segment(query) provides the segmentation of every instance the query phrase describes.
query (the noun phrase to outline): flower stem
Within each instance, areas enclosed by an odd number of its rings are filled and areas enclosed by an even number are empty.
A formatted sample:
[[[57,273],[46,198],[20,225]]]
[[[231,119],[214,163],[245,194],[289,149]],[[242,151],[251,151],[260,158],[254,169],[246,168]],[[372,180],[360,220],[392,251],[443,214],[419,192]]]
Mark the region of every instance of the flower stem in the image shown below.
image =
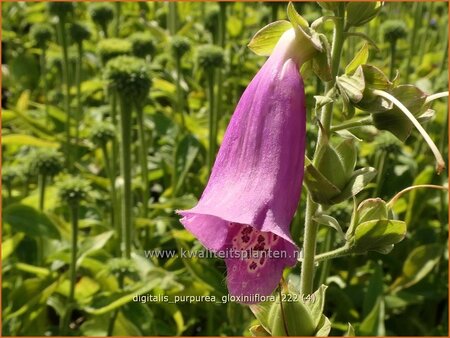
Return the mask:
[[[209,170],[210,172],[213,165],[213,161],[216,149],[217,132],[217,128],[216,115],[214,107],[215,107],[214,96],[214,81],[215,77],[214,74],[215,72],[213,68],[208,71],[208,90],[209,112],[209,146],[207,160]]]
[[[442,97],[447,97],[449,96],[449,92],[447,90],[446,92],[442,92],[434,94],[431,95],[427,97],[424,104],[427,104],[437,99],[444,98]]]
[[[120,156],[121,174],[123,178],[123,192],[121,198],[121,210],[122,232],[122,240],[121,244],[122,256],[129,259],[131,255],[131,238],[132,216],[132,195],[131,178],[132,180],[131,171],[131,130],[132,110],[129,102],[128,102],[121,97],[119,97],[120,107],[120,133],[121,137],[120,148]]]
[[[354,121],[350,121],[334,126],[331,127],[330,130],[332,132],[338,131],[346,129],[356,128],[359,127],[368,126],[372,124],[372,119],[371,117],[367,117],[359,120]]]
[[[45,194],[47,177],[46,174],[39,174],[38,177],[38,181],[39,203],[39,209],[41,213],[44,212],[45,200]],[[44,259],[43,254],[44,243],[43,239],[40,235],[37,240],[37,262],[39,266],[43,264]]]
[[[65,21],[61,18],[59,18],[57,28],[58,33],[61,45],[62,45],[63,62],[62,63],[62,75],[65,88],[64,103],[64,107],[66,115],[66,165],[70,172],[72,166],[71,157],[71,134],[70,130],[71,124],[70,99],[69,67],[68,56],[68,50],[67,37],[65,27]]]
[[[388,93],[381,90],[374,90],[373,94],[383,97],[390,101],[402,111],[405,115],[412,123],[416,128],[422,136],[425,141],[429,146],[435,157],[437,162],[436,171],[440,174],[445,167],[445,162],[439,150],[433,141],[425,130],[412,113],[398,100],[392,95]]]
[[[336,258],[341,257],[347,255],[351,253],[351,248],[347,246],[343,246],[334,250],[317,255],[316,254],[315,261],[316,263],[319,262]]]
[[[400,197],[405,193],[416,189],[423,188],[436,189],[445,191],[447,190],[448,192],[448,187],[435,185],[425,184],[421,185],[419,185],[411,186],[402,190],[395,195],[386,205],[388,208],[392,208],[393,206]]]
[[[142,206],[142,217],[147,218],[148,211],[149,191],[148,175],[147,156],[147,152],[148,150],[145,136],[144,115],[143,109],[141,105],[136,105],[137,118],[138,126],[138,135],[140,146],[139,148],[140,156],[141,175],[143,192],[142,199],[143,197]]]
[[[396,52],[396,45],[397,41],[395,40],[390,42],[390,50],[391,54],[390,63],[390,79],[393,79],[395,74],[395,70]]]
[[[313,201],[309,195],[307,199],[306,210],[303,249],[303,255],[304,257],[301,268],[300,285],[300,293],[307,295],[313,293],[314,269],[314,264],[318,226],[313,220],[313,216],[318,208],[318,204]],[[341,3],[337,12],[334,28],[331,55],[332,59],[331,64],[332,80],[326,83],[325,88],[325,93],[328,93],[334,86],[336,77],[338,73],[345,35],[344,26],[345,28],[344,13],[344,4]],[[333,108],[333,103],[324,106],[321,113],[320,120],[322,126],[319,130],[318,138],[315,155],[319,153],[321,148],[326,144],[329,135],[331,124]],[[317,160],[316,155],[313,160],[314,164]]]
[[[78,55],[76,67],[76,76],[75,80],[76,84],[76,98],[77,108],[75,120],[76,120],[75,143],[76,150],[75,151],[75,159],[77,158],[79,146],[80,126],[81,119],[82,115],[81,92],[82,65],[83,49],[82,42],[77,44],[78,50]]]
[[[181,59],[180,57],[176,57],[176,81],[177,101],[178,111],[181,117],[182,128],[185,129],[186,125],[184,115],[184,103],[183,92],[181,86]]]
[[[45,116],[46,120],[45,121],[47,125],[50,121],[49,117],[48,104],[48,88],[47,84],[46,55],[46,48],[42,48],[40,58],[40,62],[41,74],[43,85],[44,104],[45,110]]]
[[[114,34],[115,32],[115,37],[119,37],[120,26],[121,12],[121,4],[120,2],[116,2],[115,5],[116,12],[115,15],[115,29]]]
[[[115,229],[117,230],[116,221],[117,223],[116,218],[115,212],[116,210],[115,205],[117,197],[116,193],[115,184],[115,177],[111,167],[111,162],[109,156],[108,150],[106,144],[102,144],[101,148],[105,165],[105,170],[109,180],[110,180],[110,188],[111,210],[110,209],[111,216],[111,226]]]

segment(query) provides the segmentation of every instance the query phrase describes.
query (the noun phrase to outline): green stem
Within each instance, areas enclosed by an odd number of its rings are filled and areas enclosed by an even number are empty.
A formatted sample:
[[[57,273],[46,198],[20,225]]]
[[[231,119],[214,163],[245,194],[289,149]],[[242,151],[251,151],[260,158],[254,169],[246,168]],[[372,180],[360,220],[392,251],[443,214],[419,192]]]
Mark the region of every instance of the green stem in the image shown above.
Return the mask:
[[[318,224],[314,221],[313,222],[313,217],[318,208],[318,204],[313,202],[310,196],[308,196],[306,207],[305,218],[304,238],[303,243],[303,257],[301,269],[300,293],[305,295],[312,294],[313,290],[314,266],[314,262],[316,246],[316,240],[318,228]]]
[[[422,17],[422,3],[418,2],[417,1],[414,5],[414,13],[415,11],[414,19],[414,23],[410,41],[409,57],[408,57],[406,69],[406,75],[405,82],[409,84],[409,79],[412,72],[411,67],[411,63],[414,56],[415,48],[414,48],[417,37],[417,33],[419,29]]]
[[[145,136],[144,115],[143,109],[141,105],[136,105],[137,118],[138,126],[138,135],[140,146],[140,160],[142,183],[143,194],[142,209],[142,216],[147,219],[148,211],[149,191],[148,172],[147,157],[147,153],[148,149]]]
[[[67,167],[70,171],[72,167],[71,154],[71,134],[70,130],[71,124],[70,99],[70,93],[69,70],[68,51],[67,36],[65,26],[65,22],[63,19],[59,18],[57,27],[58,33],[62,47],[63,58],[62,67],[62,75],[64,83],[65,88],[64,103],[64,107],[66,115],[66,163]]]
[[[121,12],[121,3],[119,2],[115,2],[116,15],[115,24],[115,37],[119,37],[120,26]]]
[[[46,180],[47,178],[45,174],[39,174],[38,177],[38,181],[39,201],[39,209],[42,213],[44,211],[45,199]]]
[[[131,103],[126,100],[125,98],[119,97],[120,105],[120,132],[121,136],[120,149],[120,156],[121,174],[123,178],[123,192],[121,198],[121,202],[122,239],[121,248],[123,257],[129,259],[131,256],[131,238],[132,216],[132,192],[131,181],[132,177],[131,172],[131,128],[132,114]]]
[[[111,167],[111,163],[108,152],[107,145],[103,143],[101,147],[104,160],[106,173],[110,181],[111,207],[110,214],[111,212],[111,226],[117,231],[116,220],[115,210],[116,211],[115,205],[117,197],[116,195],[115,182],[115,177]]]
[[[348,129],[360,127],[372,125],[373,121],[371,117],[367,117],[356,121],[350,121],[334,126],[331,127],[330,130],[332,132]]]
[[[211,171],[213,165],[216,149],[217,131],[215,111],[214,92],[215,77],[214,73],[215,73],[214,69],[210,69],[208,72],[208,90],[209,112],[209,144],[207,161],[209,170]]]
[[[343,246],[343,247],[327,252],[317,255],[316,254],[315,261],[316,263],[319,262],[336,258],[340,257],[345,256],[351,253],[351,248],[347,246]]]
[[[317,223],[313,221],[313,217],[319,206],[308,195],[306,209],[303,248],[303,253],[304,257],[301,268],[300,285],[300,292],[303,294],[311,294],[313,291],[314,269],[314,262],[316,246],[316,239],[318,228]],[[336,16],[334,29],[331,56],[331,64],[332,80],[326,83],[325,88],[325,94],[329,92],[334,86],[336,77],[339,71],[340,61],[342,53],[343,45],[345,38],[344,4],[341,3]],[[320,153],[320,149],[326,144],[330,130],[333,110],[333,104],[331,103],[323,107],[320,120],[322,126],[319,130],[318,139],[315,154]],[[317,156],[315,156],[312,162],[316,164]]]
[[[181,59],[180,57],[176,57],[176,81],[177,101],[178,111],[181,117],[182,128],[184,129],[186,128],[186,124],[184,114],[184,105],[183,92],[181,86]]]
[[[168,2],[168,25],[169,31],[171,35],[175,35],[177,31],[178,27],[177,7],[177,3],[173,1],[169,1],[171,2]]]
[[[393,79],[395,75],[395,70],[396,52],[396,41],[391,41],[390,44],[390,50],[391,54],[390,63],[390,79]]]
[[[224,2],[219,2],[220,10],[219,14],[218,41],[218,45],[222,47],[223,48],[225,47],[226,37],[226,5],[228,5]]]
[[[44,212],[45,202],[45,194],[47,177],[46,174],[39,174],[38,177],[38,181],[39,203],[39,209],[41,213]],[[39,236],[37,240],[37,262],[38,266],[42,265],[44,261],[44,256],[43,252],[44,248],[44,241],[42,236]]]
[[[377,167],[377,178],[376,185],[374,190],[373,197],[378,197],[381,192],[382,181],[384,177],[384,175],[386,160],[388,153],[384,150],[382,150],[379,156],[380,156],[379,159]]]
[[[44,104],[45,110],[45,120],[47,125],[50,121],[49,117],[48,104],[48,89],[47,82],[46,55],[46,48],[42,48],[41,53],[40,60],[41,74],[43,85]]]
[[[78,47],[78,55],[76,67],[76,98],[77,108],[75,120],[76,120],[75,143],[76,148],[75,153],[75,160],[78,156],[79,145],[80,131],[80,124],[82,117],[81,91],[82,66],[83,50],[82,42],[80,42],[77,47]]]
[[[319,277],[318,286],[325,284],[328,277],[331,265],[331,262],[327,259],[321,266],[320,276]],[[331,249],[333,242],[335,238],[335,234],[334,230],[328,229],[326,234],[325,241],[322,248],[321,252],[327,252]]]

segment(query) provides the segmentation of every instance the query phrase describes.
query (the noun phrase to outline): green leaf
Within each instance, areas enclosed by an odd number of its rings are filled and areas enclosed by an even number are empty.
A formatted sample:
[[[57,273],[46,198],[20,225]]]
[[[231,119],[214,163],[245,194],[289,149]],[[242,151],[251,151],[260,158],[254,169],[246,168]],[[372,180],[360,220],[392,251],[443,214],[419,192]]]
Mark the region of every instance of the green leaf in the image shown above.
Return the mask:
[[[369,182],[376,176],[376,169],[369,167],[363,168],[355,171],[345,187],[343,189],[341,193],[330,200],[331,203],[336,204],[346,200],[351,197],[354,196],[364,189]]]
[[[404,143],[408,137],[409,137],[413,128],[413,124],[412,123],[397,106],[393,106],[392,109],[382,112],[372,114],[373,122],[375,127],[380,130],[386,130],[390,132]],[[420,114],[424,105],[427,95],[418,88],[418,87],[410,85],[402,85],[394,88],[391,93],[395,97],[404,104],[407,109],[416,116]]]
[[[346,337],[354,337],[355,335],[355,331],[353,327],[349,322],[348,324],[348,328],[345,334],[343,335]]]
[[[368,22],[374,18],[380,11],[383,3],[379,1],[373,2],[375,1],[365,2],[355,2],[349,1],[346,7],[347,17],[346,16],[348,26],[360,26]]]
[[[310,161],[306,160],[305,166],[304,179],[304,183],[308,190],[314,202],[321,204],[328,204],[330,199],[335,196],[342,192],[341,190],[334,185],[318,171]]]
[[[269,56],[271,53],[274,47],[284,32],[292,28],[292,25],[288,21],[284,20],[280,20],[269,24],[258,31],[247,46],[256,54],[262,56]]]
[[[161,279],[155,278],[150,281],[145,282],[145,284],[140,283],[135,287],[131,290],[124,292],[120,294],[115,294],[111,296],[103,297],[103,296],[93,300],[93,301],[90,305],[85,307],[84,310],[89,313],[95,315],[101,315],[107,313],[128,303],[131,302],[136,295],[145,294],[149,292],[160,284]]]
[[[384,307],[384,299],[380,295],[375,305],[371,311],[361,324],[359,328],[359,335],[366,336],[384,336],[385,334],[384,318],[385,314]]]
[[[405,237],[407,228],[406,227],[406,223],[402,221],[392,220],[374,220],[372,221],[368,221],[357,225],[354,238],[354,246],[353,248],[354,252],[362,253],[367,251],[374,250],[385,247],[385,246],[398,243]]]
[[[310,312],[301,299],[297,301],[282,301],[281,303],[279,297],[277,302],[273,302],[268,315],[268,319],[270,330],[272,336],[284,336],[288,335],[293,336],[310,336],[314,334],[315,330],[313,319]],[[283,311],[282,313],[281,306],[283,306]],[[285,327],[286,327],[288,332],[287,333]]]
[[[176,166],[175,170],[177,171],[176,177],[178,178],[176,186],[176,191],[178,191],[182,186],[184,182],[185,178],[193,164],[200,150],[201,146],[197,139],[190,135],[186,135],[177,146],[176,153]]]
[[[14,251],[18,244],[21,242],[25,235],[24,233],[16,233],[16,234],[12,236],[13,237],[7,239],[2,242],[2,261],[3,261],[9,257]]]
[[[249,330],[253,337],[254,336],[270,336],[270,334],[260,325],[255,325],[251,327],[250,326]]]
[[[367,62],[369,55],[369,50],[368,43],[364,43],[364,44],[358,52],[350,63],[346,66],[345,70],[345,74],[348,75],[352,75],[360,65],[364,64]]]
[[[332,228],[337,231],[340,237],[344,239],[345,235],[340,225],[336,219],[328,215],[320,214],[322,215],[315,216],[314,215],[313,220],[320,224],[328,226]]]
[[[8,146],[8,145],[23,146],[45,147],[46,148],[58,148],[59,144],[55,142],[46,141],[40,138],[37,138],[33,136],[24,134],[9,134],[2,137],[2,144]]]
[[[292,26],[296,27],[298,25],[303,28],[308,28],[309,26],[307,20],[302,17],[296,10],[292,2],[289,2],[289,3],[287,7],[287,15],[292,25]]]
[[[320,318],[320,321],[318,325],[317,330],[315,334],[316,337],[328,337],[331,330],[331,327],[332,325],[330,321],[326,316],[322,314]]]
[[[366,317],[376,304],[378,299],[379,295],[383,294],[383,274],[382,269],[378,263],[373,263],[373,273],[370,279],[366,290],[364,294],[362,317]]]
[[[342,165],[347,177],[348,178],[352,176],[354,169],[356,165],[357,157],[357,149],[353,138],[345,139],[335,147],[336,152]]]
[[[3,212],[3,221],[11,225],[14,232],[22,232],[32,237],[46,237],[54,239],[60,239],[60,234],[56,226],[46,214],[40,212],[32,207],[20,204],[14,204],[5,208]]]
[[[78,253],[79,256],[77,260],[77,265],[81,265],[84,258],[90,254],[104,247],[109,240],[114,234],[114,231],[108,231],[92,237],[87,237],[81,244]]]
[[[309,310],[312,318],[313,320],[313,325],[316,330],[320,327],[320,323],[323,319],[323,312],[325,301],[325,295],[327,287],[327,286],[322,284],[311,296],[311,300],[310,302],[306,302],[306,306]]]
[[[410,253],[404,263],[401,276],[397,278],[391,287],[391,289],[400,289],[407,288],[417,283],[427,276],[437,264],[443,252],[443,247],[438,244],[429,244],[427,245],[423,245],[416,248]]]

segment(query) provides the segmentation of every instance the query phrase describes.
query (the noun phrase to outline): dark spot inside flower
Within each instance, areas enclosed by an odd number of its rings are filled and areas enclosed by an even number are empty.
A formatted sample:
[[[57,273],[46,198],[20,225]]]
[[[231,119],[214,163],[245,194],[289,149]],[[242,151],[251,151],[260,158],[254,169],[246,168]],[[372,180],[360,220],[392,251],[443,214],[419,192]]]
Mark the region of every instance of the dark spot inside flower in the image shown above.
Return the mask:
[[[265,261],[265,257],[263,257],[261,258],[259,263],[261,264],[259,265],[263,265]]]
[[[257,239],[258,243],[259,243],[263,242],[265,238],[263,237],[265,236],[259,235]]]
[[[251,233],[253,230],[254,229],[250,226],[246,226],[248,227],[243,228],[241,232],[243,235],[247,235]]]
[[[265,248],[265,242],[261,242],[263,243],[259,243],[255,245],[253,249],[257,251],[263,251]]]
[[[257,268],[257,264],[254,262],[252,262],[249,266],[249,267],[251,270],[255,270]]]
[[[250,239],[251,238],[247,235],[242,236],[241,238],[244,243],[248,243]]]
[[[277,240],[278,239],[278,235],[274,234],[273,235],[273,240]]]

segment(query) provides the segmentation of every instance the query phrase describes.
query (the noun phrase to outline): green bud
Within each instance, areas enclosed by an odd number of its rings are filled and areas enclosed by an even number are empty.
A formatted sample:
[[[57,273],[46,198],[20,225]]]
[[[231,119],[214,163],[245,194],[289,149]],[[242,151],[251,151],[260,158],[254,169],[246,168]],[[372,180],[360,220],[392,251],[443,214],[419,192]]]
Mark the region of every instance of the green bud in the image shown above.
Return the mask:
[[[54,16],[56,16],[62,20],[73,13],[74,11],[74,3],[69,1],[65,1],[63,2],[48,2],[47,5],[50,14]]]
[[[302,300],[296,301],[287,301],[280,303],[279,298],[272,306],[269,312],[269,324],[272,336],[313,336],[315,329],[313,320],[309,311],[303,303]],[[292,298],[288,293],[287,297],[294,299],[297,295],[293,293]],[[283,306],[283,311],[281,310],[281,306]]]
[[[190,50],[191,46],[189,39],[186,38],[181,36],[176,36],[172,38],[171,43],[171,50],[173,55],[177,58],[181,58],[184,54]]]
[[[151,34],[144,32],[138,32],[131,35],[129,39],[130,39],[132,47],[132,51],[133,55],[137,57],[144,58],[148,56],[152,56],[155,53],[156,49],[153,36]]]
[[[91,34],[89,30],[82,23],[78,23],[76,22],[71,24],[70,29],[71,40],[76,43],[79,44],[83,42],[81,41],[87,40],[90,38]]]
[[[90,190],[89,182],[79,177],[67,176],[69,177],[63,177],[65,178],[58,183],[59,193],[59,197],[70,205],[78,204],[82,200],[86,199]]]
[[[349,2],[346,7],[347,17],[347,26],[360,26],[368,22],[378,15],[382,7],[383,2],[377,1],[375,2]]]
[[[46,47],[48,42],[52,39],[53,35],[53,28],[48,24],[43,23],[45,24],[35,24],[31,27],[30,32],[30,39],[34,41],[39,48],[44,48]]]
[[[123,55],[127,55],[131,53],[132,47],[131,43],[127,40],[114,38],[106,39],[101,40],[98,44],[97,50],[101,60],[104,65],[110,60],[116,57]]]
[[[224,52],[222,48],[214,45],[203,45],[198,48],[198,64],[206,70],[210,70],[216,68],[222,67],[225,63]]]
[[[353,236],[349,240],[352,252],[357,253],[363,253],[367,251],[377,251],[381,253],[388,253],[393,247],[393,245],[401,241],[405,237],[407,228],[405,222],[401,221],[384,219],[374,220],[364,222],[357,225]]]
[[[114,10],[113,6],[109,3],[94,3],[89,6],[89,13],[93,21],[93,22],[102,27],[105,27],[113,20],[114,16]]]
[[[107,144],[111,139],[112,141],[115,137],[115,129],[113,125],[109,123],[105,122],[101,123],[99,123],[92,127],[91,129],[90,138],[94,144],[101,146]]]
[[[39,175],[54,176],[60,172],[61,172],[63,168],[62,159],[63,158],[62,154],[57,152],[53,150],[45,149],[40,149],[32,153],[30,157],[29,167],[30,171],[33,175]]]
[[[383,220],[388,219],[388,212],[387,207],[385,201],[379,198],[372,198],[363,201],[359,205],[356,212],[357,223],[363,223],[367,221],[378,220]]]
[[[113,59],[107,63],[104,77],[107,81],[110,88],[116,91],[121,98],[128,102],[134,102],[138,104],[142,103],[147,98],[152,82],[146,62],[144,60],[134,57],[124,56],[120,56]]]
[[[388,20],[383,23],[381,27],[385,41],[390,41],[388,42],[395,43],[398,39],[405,38],[407,35],[407,30],[404,22],[400,20]]]

